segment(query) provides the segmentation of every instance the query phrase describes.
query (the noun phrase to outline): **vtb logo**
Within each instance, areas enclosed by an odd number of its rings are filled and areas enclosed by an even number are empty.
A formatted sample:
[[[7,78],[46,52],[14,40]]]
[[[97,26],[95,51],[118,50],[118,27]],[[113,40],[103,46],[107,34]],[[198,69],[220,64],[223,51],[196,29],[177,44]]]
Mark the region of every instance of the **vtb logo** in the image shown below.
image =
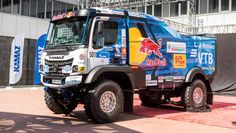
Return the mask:
[[[160,49],[162,48],[162,43],[161,45],[162,39],[158,39],[158,44],[154,42],[149,38],[144,38],[141,44],[141,46],[139,50],[139,52],[145,53],[149,55],[151,55],[153,53],[159,57],[161,58],[163,57],[159,50]]]

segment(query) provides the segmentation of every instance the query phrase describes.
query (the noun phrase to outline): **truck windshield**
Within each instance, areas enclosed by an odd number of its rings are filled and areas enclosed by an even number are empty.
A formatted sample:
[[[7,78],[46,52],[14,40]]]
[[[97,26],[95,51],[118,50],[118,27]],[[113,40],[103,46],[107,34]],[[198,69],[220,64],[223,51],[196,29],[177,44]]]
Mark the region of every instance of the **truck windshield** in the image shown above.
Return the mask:
[[[49,42],[48,43],[47,48],[53,48],[63,46],[73,46],[77,45],[84,46],[82,39],[83,39],[85,33],[84,33],[86,26],[86,17],[75,17],[69,19],[61,20],[54,22],[51,23],[50,26],[48,34],[48,38]]]

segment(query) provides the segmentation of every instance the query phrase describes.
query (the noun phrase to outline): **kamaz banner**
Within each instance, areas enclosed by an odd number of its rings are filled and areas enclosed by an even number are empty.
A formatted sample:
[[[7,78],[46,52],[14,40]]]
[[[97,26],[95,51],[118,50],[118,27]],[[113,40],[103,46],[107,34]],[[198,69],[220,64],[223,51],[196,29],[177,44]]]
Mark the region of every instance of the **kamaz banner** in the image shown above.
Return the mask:
[[[45,35],[40,36],[36,44],[35,57],[35,61],[34,76],[34,84],[41,84],[40,79],[39,64],[40,66],[41,60],[41,56],[44,49],[46,45],[46,42],[47,34],[43,34]]]
[[[22,73],[23,56],[24,46],[24,36],[25,35],[21,34],[19,35],[18,35],[14,38],[12,42],[11,53],[10,69],[9,80],[9,84],[15,84],[21,79]]]

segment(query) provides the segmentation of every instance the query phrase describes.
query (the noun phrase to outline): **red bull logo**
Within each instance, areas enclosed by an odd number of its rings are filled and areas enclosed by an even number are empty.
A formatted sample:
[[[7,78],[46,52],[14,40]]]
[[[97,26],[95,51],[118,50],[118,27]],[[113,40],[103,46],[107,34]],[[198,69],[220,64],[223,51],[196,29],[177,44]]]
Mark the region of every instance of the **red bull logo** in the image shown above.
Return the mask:
[[[160,39],[158,40],[158,44],[154,42],[149,38],[144,38],[142,42],[141,41],[141,46],[139,50],[139,52],[145,53],[149,55],[151,55],[153,53],[159,57],[162,58],[162,53],[160,53],[159,49],[163,48],[162,47],[161,43],[162,41],[162,39]]]

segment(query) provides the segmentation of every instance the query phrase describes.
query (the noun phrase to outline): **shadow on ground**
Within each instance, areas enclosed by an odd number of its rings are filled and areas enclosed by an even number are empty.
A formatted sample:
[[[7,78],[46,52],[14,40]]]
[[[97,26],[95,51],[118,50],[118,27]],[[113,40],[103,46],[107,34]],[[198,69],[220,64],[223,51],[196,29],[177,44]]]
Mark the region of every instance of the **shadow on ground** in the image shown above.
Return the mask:
[[[120,126],[114,123],[104,124],[94,124],[92,121],[88,120],[88,119],[83,111],[74,111],[72,117],[66,117],[68,116],[62,117],[47,116],[37,115],[32,115],[16,113],[0,112],[0,132],[8,133],[17,132],[42,132],[46,133],[61,132],[84,132],[88,133],[101,132],[111,132],[116,133],[123,132],[136,133],[137,131]],[[140,116],[136,116],[129,114],[122,114],[118,121],[124,121],[138,119],[143,118]]]

